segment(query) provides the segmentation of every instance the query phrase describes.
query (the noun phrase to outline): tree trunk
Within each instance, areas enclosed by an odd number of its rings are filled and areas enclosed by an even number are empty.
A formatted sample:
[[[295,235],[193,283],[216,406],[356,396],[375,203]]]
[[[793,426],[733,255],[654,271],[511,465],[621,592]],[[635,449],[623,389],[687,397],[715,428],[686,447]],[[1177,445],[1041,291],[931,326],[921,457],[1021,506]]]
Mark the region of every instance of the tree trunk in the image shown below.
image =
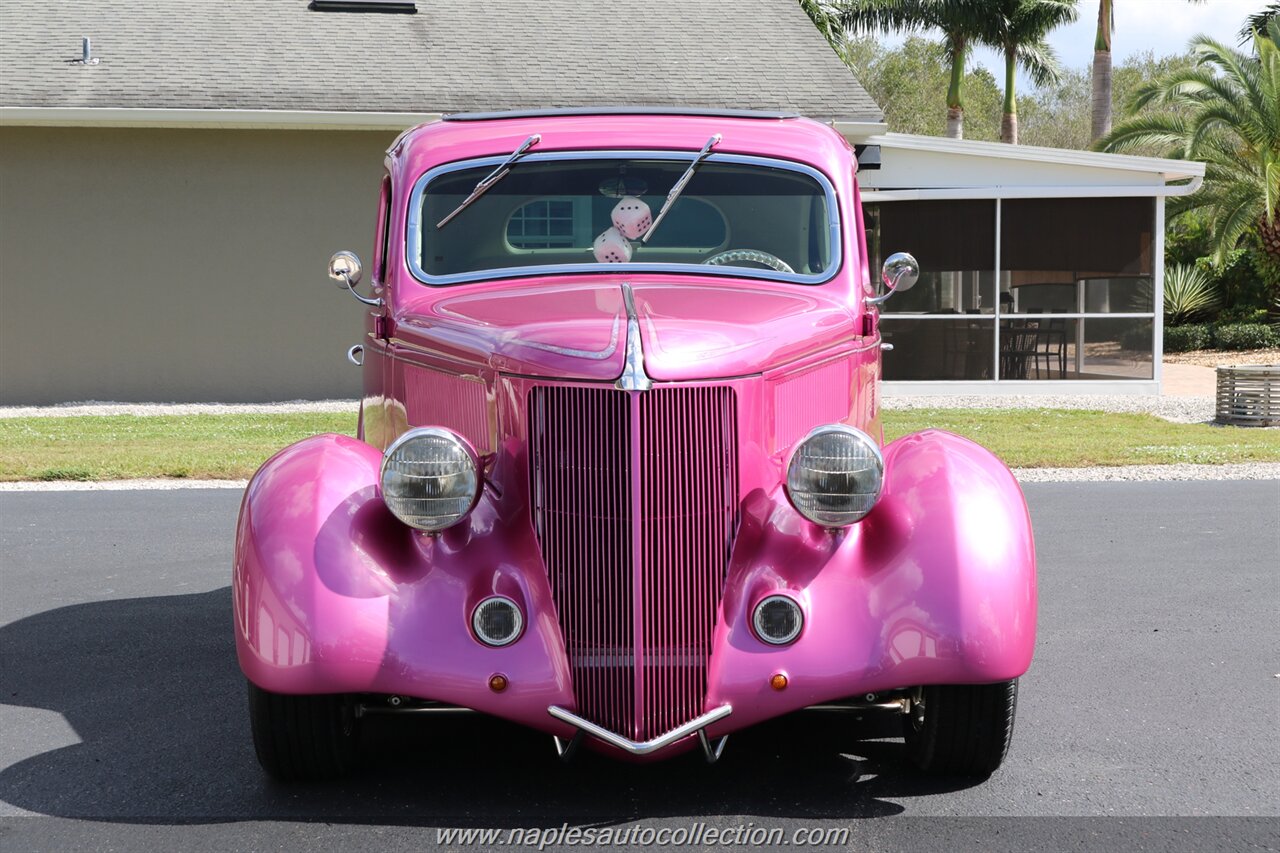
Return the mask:
[[[1112,124],[1112,60],[1111,51],[1095,51],[1092,72],[1092,105],[1091,142],[1095,142],[1110,132]]]
[[[947,125],[946,134],[948,138],[963,139],[963,89],[964,73],[968,48],[964,39],[953,35],[951,45],[952,54],[949,84],[947,94]]]
[[[1091,119],[1091,143],[1094,143],[1111,131],[1112,117],[1112,43],[1111,34],[1112,0],[1099,0],[1099,11],[1095,42],[1095,53],[1092,70],[1091,83],[1092,94],[1091,99],[1092,112]]]
[[[1001,133],[1001,142],[1015,145],[1019,144],[1018,139],[1018,121],[1016,113],[1005,112],[1002,116]]]
[[[1006,67],[1005,89],[1001,130],[1001,142],[1014,145],[1018,144],[1018,130],[1016,110],[1016,53],[1011,49],[1007,49],[1005,57]]]
[[[1276,262],[1280,262],[1280,211],[1278,211],[1272,222],[1268,223],[1265,214],[1259,219],[1257,227],[1260,240],[1264,252]]]

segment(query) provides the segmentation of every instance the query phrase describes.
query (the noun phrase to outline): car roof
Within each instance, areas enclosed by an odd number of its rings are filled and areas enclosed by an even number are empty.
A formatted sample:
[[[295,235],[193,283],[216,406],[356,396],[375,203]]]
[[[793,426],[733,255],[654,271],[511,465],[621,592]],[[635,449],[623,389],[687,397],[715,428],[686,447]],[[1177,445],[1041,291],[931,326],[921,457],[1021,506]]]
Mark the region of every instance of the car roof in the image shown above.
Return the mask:
[[[660,106],[605,106],[601,107],[579,107],[502,111],[453,113],[443,116],[444,121],[485,121],[518,118],[569,116],[660,115],[665,116],[694,116],[769,120],[796,119],[801,117],[800,113],[738,109],[715,109]]]

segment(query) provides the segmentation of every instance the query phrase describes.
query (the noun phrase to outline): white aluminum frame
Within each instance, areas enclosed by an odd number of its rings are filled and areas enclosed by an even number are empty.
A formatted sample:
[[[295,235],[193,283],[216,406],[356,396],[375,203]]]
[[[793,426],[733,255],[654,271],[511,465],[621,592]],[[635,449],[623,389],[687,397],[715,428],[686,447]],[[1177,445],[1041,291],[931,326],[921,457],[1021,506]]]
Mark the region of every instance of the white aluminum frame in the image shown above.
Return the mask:
[[[990,320],[993,325],[994,348],[991,379],[886,381],[881,384],[885,396],[921,395],[1078,394],[1159,394],[1162,378],[1163,332],[1163,297],[1165,197],[1169,195],[1186,195],[1198,189],[1202,179],[1196,176],[1189,184],[1177,186],[1067,187],[989,187],[872,191],[862,193],[863,203],[923,200],[993,200],[995,204],[995,283],[998,298],[1002,256],[1002,203],[1005,198],[1123,198],[1144,197],[1152,199],[1154,236],[1152,272],[1153,308],[1151,312],[1096,313],[1083,311],[1050,314],[1002,313],[997,297],[992,314],[895,314],[889,311],[882,314],[882,321],[915,319],[936,320]],[[1152,353],[1152,379],[1085,380],[1047,379],[1025,380],[1003,379],[999,376],[1000,322],[1002,318],[1039,319],[1150,319],[1153,326]],[[1081,346],[1076,347],[1077,362],[1082,358]],[[1083,334],[1082,324],[1077,324],[1077,335]]]

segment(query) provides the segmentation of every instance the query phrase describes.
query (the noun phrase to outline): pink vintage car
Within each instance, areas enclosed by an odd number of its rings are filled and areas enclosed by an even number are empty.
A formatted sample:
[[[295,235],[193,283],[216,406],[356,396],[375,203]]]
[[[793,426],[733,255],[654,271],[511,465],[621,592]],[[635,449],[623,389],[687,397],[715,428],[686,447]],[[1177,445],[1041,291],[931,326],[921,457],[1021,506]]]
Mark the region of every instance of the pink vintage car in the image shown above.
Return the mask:
[[[983,776],[999,767],[1010,743],[1018,679],[1031,663],[1036,627],[1035,557],[1027,507],[1011,471],[978,444],[933,430],[881,444],[879,304],[919,274],[909,255],[888,258],[881,296],[869,273],[854,151],[832,127],[791,115],[627,109],[459,115],[405,132],[389,149],[379,211],[365,337],[348,355],[364,367],[359,436],[321,435],[293,444],[267,461],[249,484],[239,517],[233,582],[238,660],[248,680],[253,739],[263,768],[280,779],[338,775],[355,761],[358,729],[367,714],[479,711],[552,735],[562,758],[581,745],[640,761],[698,749],[714,762],[732,731],[813,706],[900,715],[909,754],[926,771]],[[355,295],[362,267],[352,253],[336,254],[329,273]]]

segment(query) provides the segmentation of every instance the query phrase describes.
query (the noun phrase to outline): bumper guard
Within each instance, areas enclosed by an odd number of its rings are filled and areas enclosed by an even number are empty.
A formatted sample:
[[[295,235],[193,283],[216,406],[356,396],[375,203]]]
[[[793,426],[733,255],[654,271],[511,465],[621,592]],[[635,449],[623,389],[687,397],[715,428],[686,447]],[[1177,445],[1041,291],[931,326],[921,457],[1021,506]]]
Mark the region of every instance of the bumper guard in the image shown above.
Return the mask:
[[[579,731],[567,747],[562,747],[559,738],[556,739],[558,752],[567,758],[580,735],[585,734],[634,755],[643,756],[665,748],[691,735],[697,734],[708,762],[715,762],[722,753],[727,737],[722,737],[713,745],[704,730],[708,726],[732,714],[732,706],[726,704],[712,710],[656,738],[642,742],[633,741],[603,728],[559,706],[548,706],[548,713],[553,717],[575,727]]]

